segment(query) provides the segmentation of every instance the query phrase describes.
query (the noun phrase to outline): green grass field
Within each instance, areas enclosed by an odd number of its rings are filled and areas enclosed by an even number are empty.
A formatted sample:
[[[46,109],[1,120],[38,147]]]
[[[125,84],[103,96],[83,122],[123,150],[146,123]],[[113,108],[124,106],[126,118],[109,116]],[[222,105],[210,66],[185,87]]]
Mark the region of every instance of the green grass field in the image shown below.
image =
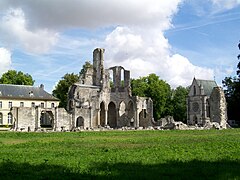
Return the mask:
[[[228,130],[211,130],[205,131],[201,130],[189,131],[116,131],[94,132],[76,132],[54,133],[34,133],[0,132],[0,179],[107,179],[206,179],[240,179],[240,129],[232,129]]]

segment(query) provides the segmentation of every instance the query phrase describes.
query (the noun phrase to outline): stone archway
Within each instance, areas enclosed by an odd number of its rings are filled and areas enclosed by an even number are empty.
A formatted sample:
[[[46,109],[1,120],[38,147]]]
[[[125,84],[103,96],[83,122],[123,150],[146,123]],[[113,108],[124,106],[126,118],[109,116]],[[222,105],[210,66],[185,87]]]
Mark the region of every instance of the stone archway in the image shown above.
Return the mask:
[[[134,127],[135,120],[134,117],[134,111],[133,102],[131,101],[129,101],[127,110],[128,110],[127,114],[128,118],[130,121],[130,126],[133,127]]]
[[[79,116],[76,121],[76,127],[84,127],[84,118],[81,116]]]
[[[108,125],[112,128],[116,128],[117,126],[117,116],[116,105],[112,102],[110,102],[108,106]]]
[[[53,128],[54,120],[54,116],[52,112],[53,111],[42,111],[41,114],[40,120],[40,124],[41,128]]]
[[[103,128],[105,125],[105,106],[104,102],[101,102],[100,107],[100,124]]]

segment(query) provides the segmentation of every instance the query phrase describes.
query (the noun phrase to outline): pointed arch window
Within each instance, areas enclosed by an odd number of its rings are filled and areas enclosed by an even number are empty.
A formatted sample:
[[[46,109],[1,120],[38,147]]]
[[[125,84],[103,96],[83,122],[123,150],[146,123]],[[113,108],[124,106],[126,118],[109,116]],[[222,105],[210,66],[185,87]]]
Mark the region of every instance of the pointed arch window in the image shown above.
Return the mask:
[[[196,86],[193,86],[193,94],[195,97],[196,93]]]

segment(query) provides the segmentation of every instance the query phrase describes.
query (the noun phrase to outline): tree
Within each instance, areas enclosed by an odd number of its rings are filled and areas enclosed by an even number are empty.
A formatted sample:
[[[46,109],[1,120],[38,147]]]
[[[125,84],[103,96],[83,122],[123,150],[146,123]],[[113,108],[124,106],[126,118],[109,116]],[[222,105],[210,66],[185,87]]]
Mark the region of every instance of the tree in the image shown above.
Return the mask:
[[[146,77],[142,77],[138,79],[132,79],[131,83],[132,91],[132,95],[135,96],[150,97],[153,101],[153,106],[154,112],[153,110],[153,115],[156,120],[167,115],[169,115],[168,112],[167,103],[170,101],[171,97],[171,89],[169,84],[162,80],[155,74],[150,74],[150,75]]]
[[[67,106],[67,98],[68,100],[67,94],[70,87],[70,86],[79,81],[80,76],[84,76],[88,68],[92,68],[92,64],[91,63],[87,61],[82,67],[81,71],[80,71],[79,75],[74,73],[68,74],[68,73],[63,76],[61,80],[60,80],[55,88],[52,93],[56,97],[60,100],[59,107],[64,107],[66,110]]]
[[[53,91],[53,96],[57,97],[60,100],[59,107],[64,107],[66,110],[67,106],[67,94],[70,86],[77,82],[79,79],[79,75],[73,73],[69,74],[68,73],[66,74],[61,78],[63,79],[59,81],[57,85]]]
[[[236,72],[237,76],[235,77],[225,77],[225,78],[222,82],[225,89],[224,91],[225,93],[227,104],[228,115],[228,119],[233,119],[238,120],[240,116],[240,110],[239,112],[240,102],[240,61],[237,66],[237,70]],[[240,54],[237,57],[239,61],[240,59]],[[238,45],[239,51],[240,49],[240,42]]]
[[[32,76],[26,73],[25,75],[23,72],[14,70],[9,70],[8,72],[4,73],[0,79],[0,84],[7,84],[24,85],[31,85],[31,86],[33,85],[35,81],[33,80]]]
[[[173,116],[175,120],[184,122],[185,123],[186,123],[187,115],[186,99],[190,89],[179,86],[174,90],[173,101],[172,99],[173,109]]]

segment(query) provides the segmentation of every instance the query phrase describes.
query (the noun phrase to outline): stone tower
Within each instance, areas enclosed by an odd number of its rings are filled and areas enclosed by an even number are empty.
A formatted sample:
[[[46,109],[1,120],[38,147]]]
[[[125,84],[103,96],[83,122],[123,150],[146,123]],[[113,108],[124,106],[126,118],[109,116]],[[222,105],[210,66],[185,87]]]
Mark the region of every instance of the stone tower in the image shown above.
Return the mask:
[[[96,48],[93,52],[93,85],[98,86],[102,86],[104,77],[104,64],[103,66],[104,60],[104,55],[105,49],[101,48]]]

